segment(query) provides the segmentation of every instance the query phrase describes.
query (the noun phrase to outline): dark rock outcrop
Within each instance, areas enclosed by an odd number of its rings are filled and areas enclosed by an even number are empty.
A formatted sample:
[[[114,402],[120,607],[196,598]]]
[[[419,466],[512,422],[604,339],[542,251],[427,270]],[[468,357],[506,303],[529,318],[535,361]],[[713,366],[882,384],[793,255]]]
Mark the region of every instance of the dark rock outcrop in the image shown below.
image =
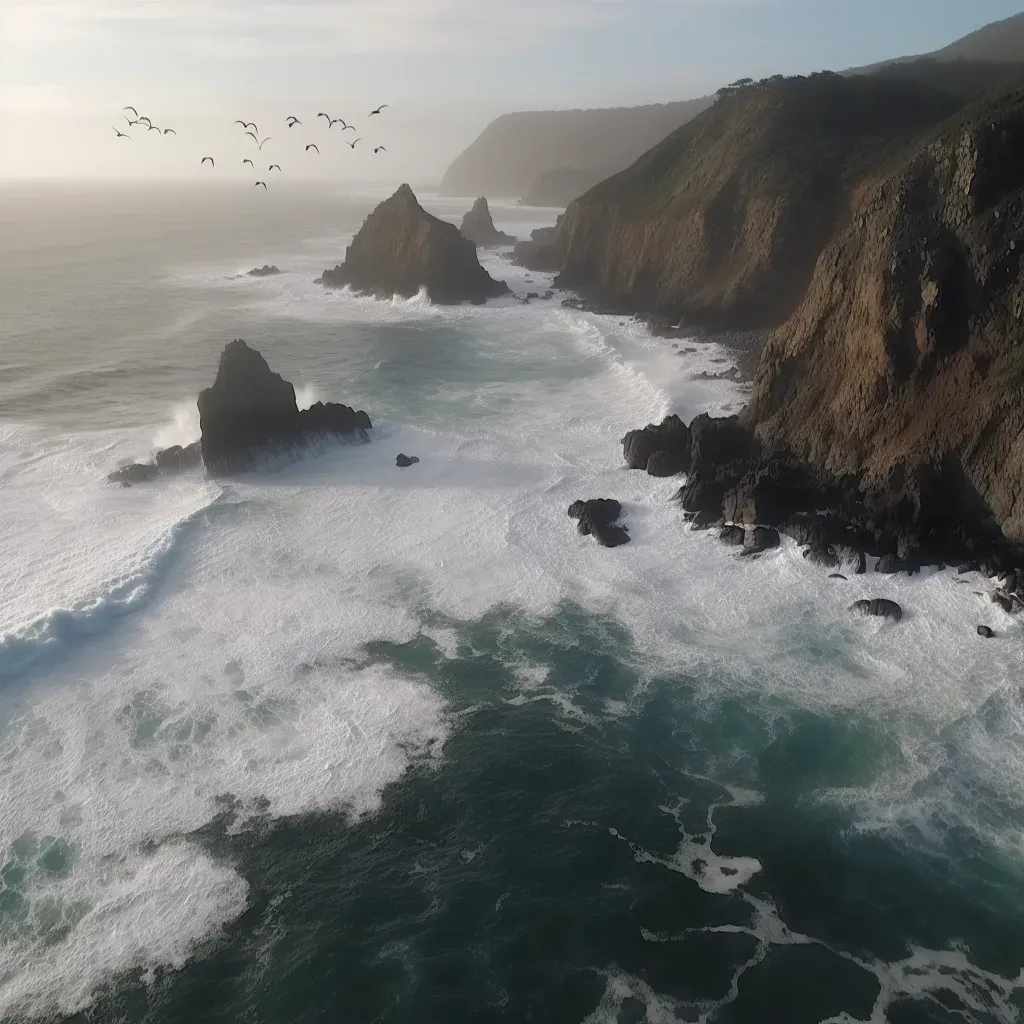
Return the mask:
[[[156,452],[152,463],[135,463],[122,467],[108,475],[107,481],[129,486],[133,484],[153,481],[163,474],[173,474],[200,467],[203,463],[200,448],[200,442],[196,441],[185,447],[177,445]]]
[[[202,457],[209,474],[222,475],[246,470],[262,457],[300,446],[307,446],[319,439],[332,436],[367,442],[371,423],[366,413],[335,403],[319,403],[304,411],[298,410],[293,386],[271,370],[262,355],[239,338],[228,344],[222,353],[214,384],[200,393],[198,403],[200,416]]]
[[[456,227],[429,214],[422,208],[408,185],[404,183],[390,198],[379,204],[369,216],[347,249],[345,262],[325,272],[319,280],[325,287],[351,286],[354,290],[384,298],[395,296],[413,297],[424,287],[432,303],[455,304],[468,301],[477,304],[508,293],[507,284],[491,278],[478,262],[475,245],[461,234]]]
[[[622,438],[623,455],[629,469],[644,469],[654,476],[668,476],[686,472],[689,468],[691,449],[691,429],[675,414],[666,417],[660,424],[650,424],[644,428],[630,431]]]
[[[107,476],[107,481],[129,486],[133,484],[149,482],[158,478],[160,473],[155,463],[134,463],[121,467]]]
[[[163,472],[179,472],[200,467],[202,463],[201,443],[197,441],[184,447],[177,445],[158,451],[155,456],[156,466]]]
[[[261,277],[277,275],[281,273],[278,267],[274,265],[265,265],[261,267],[252,269],[247,272],[247,276],[257,277]]]
[[[419,458],[415,456],[407,456],[403,453],[400,453],[396,458],[396,466],[400,468],[407,468],[420,462]]]
[[[516,244],[517,238],[497,230],[494,226],[486,197],[479,197],[475,202],[472,208],[464,217],[460,228],[462,235],[480,247],[492,247]]]
[[[763,526],[753,526],[746,534],[743,554],[748,555],[758,554],[779,546],[781,542],[780,534],[775,528]]]
[[[616,525],[622,514],[622,505],[614,499],[575,500],[568,510],[569,516],[578,520],[578,532],[584,535],[592,535],[602,546],[613,547],[627,543],[630,539],[627,529],[620,525]]]
[[[994,638],[995,633],[988,625],[977,625],[977,634],[984,638]]]
[[[851,605],[851,609],[865,615],[890,618],[896,622],[901,622],[904,612],[899,604],[887,599],[876,598],[858,600]]]

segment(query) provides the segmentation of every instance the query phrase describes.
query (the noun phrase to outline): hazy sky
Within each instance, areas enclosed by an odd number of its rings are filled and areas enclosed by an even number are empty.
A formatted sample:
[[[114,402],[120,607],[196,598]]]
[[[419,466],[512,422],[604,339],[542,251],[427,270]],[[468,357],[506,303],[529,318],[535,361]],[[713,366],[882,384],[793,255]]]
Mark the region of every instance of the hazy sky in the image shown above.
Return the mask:
[[[262,163],[287,162],[290,176],[324,176],[342,180],[400,177],[423,183],[436,180],[453,157],[503,111],[662,102],[705,94],[738,77],[844,68],[940,47],[977,27],[1020,11],[1022,0],[347,0],[308,2],[289,0],[0,0],[0,177],[198,176],[201,155],[215,156],[219,175],[250,173],[239,164],[252,145],[232,119],[255,120],[268,141]],[[130,130],[131,141],[115,138],[111,124],[125,129],[120,110],[127,103],[179,133],[176,137]],[[316,114],[321,110],[356,123],[363,141],[351,152],[337,127],[329,132]],[[385,101],[392,107],[368,121],[367,111]],[[289,131],[282,123],[291,113],[305,124]],[[307,141],[321,145],[322,160],[302,148]],[[389,153],[373,156],[372,145],[385,143]]]

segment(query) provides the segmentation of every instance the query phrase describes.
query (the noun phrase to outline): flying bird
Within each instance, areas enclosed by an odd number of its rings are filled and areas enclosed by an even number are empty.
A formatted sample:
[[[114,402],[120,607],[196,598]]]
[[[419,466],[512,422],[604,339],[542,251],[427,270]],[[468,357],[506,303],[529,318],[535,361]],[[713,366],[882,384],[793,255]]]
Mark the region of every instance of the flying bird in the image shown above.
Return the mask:
[[[151,120],[146,116],[139,116],[138,119],[139,123],[151,124]]]
[[[131,139],[127,134],[120,132],[115,126],[111,126],[115,133],[118,138],[122,137]]]
[[[309,144],[304,148],[307,152],[311,149],[315,149],[319,155],[320,152],[316,144]]]
[[[150,130],[156,130],[159,132],[162,130],[157,126],[150,124],[147,126],[149,131]]]
[[[210,161],[212,167],[215,167],[214,159],[210,156],[206,156],[201,159],[201,167],[206,161]]]
[[[356,130],[355,126],[347,124],[343,127],[342,131],[347,130]]]
[[[346,122],[341,118],[332,119],[329,119],[329,127],[333,127],[333,124],[340,123],[344,126],[346,126]]]
[[[382,104],[381,106],[374,110],[370,112],[369,116],[377,115],[381,113],[381,111],[389,106],[388,104]]]
[[[248,158],[244,158],[242,162],[244,163],[242,164],[248,164],[254,168],[254,164],[252,160]]]
[[[374,148],[374,153],[376,154],[382,151],[387,152],[385,147],[382,145]]]
[[[258,142],[258,139],[256,135],[251,131],[246,131],[245,134],[254,138],[255,139],[253,140]]]
[[[254,183],[254,187],[262,185],[264,187],[265,191],[267,190],[267,186],[265,182],[261,181],[258,181]]]
[[[270,141],[271,137],[265,137],[262,141],[258,142],[258,150],[262,150],[264,144],[268,141]]]
[[[135,116],[137,119],[139,116],[137,111],[134,107],[130,105],[122,108],[124,112],[130,110]]]
[[[329,122],[331,119],[329,114],[323,112],[319,112],[317,116],[318,118],[321,117],[327,118]]]
[[[362,139],[358,138],[351,143],[345,143],[348,144],[354,151],[354,149],[356,145]]]
[[[164,135],[169,134],[167,133],[175,134],[176,136],[176,131],[171,128],[167,128],[162,130]]]
[[[268,172],[271,171],[276,168],[277,170],[281,171],[280,165],[276,164],[271,164],[268,169]]]
[[[297,124],[303,123],[298,118],[293,116],[290,116],[286,119],[288,123],[288,127],[293,127]]]
[[[125,119],[129,126],[134,126],[141,122],[137,120],[133,120],[129,118],[125,115]]]

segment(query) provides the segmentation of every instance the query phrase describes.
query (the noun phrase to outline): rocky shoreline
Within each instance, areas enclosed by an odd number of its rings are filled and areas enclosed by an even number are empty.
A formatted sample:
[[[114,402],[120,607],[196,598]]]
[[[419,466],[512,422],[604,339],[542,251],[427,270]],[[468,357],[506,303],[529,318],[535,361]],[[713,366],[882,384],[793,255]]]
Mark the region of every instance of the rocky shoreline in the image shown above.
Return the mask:
[[[629,432],[621,439],[626,467],[658,477],[685,476],[674,498],[682,508],[682,518],[695,530],[717,530],[719,539],[750,556],[779,545],[781,536],[792,538],[808,561],[835,572],[915,575],[926,567],[956,567],[960,574],[978,572],[998,583],[991,600],[1008,613],[1024,608],[1024,550],[1006,538],[954,463],[918,474],[910,489],[916,498],[893,505],[886,494],[866,491],[853,479],[829,478],[784,451],[767,449],[739,416],[715,417],[702,413],[687,426],[676,416]]]

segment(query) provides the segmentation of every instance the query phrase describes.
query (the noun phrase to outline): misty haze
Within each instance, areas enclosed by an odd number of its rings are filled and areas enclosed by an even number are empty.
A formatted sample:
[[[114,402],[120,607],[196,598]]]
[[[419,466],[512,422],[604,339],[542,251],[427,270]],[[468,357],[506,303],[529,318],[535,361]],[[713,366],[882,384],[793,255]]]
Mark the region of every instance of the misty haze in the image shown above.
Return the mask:
[[[0,1022],[252,1022],[648,1024],[1013,1024],[1024,1009],[1024,21],[1018,0],[209,0],[6,0],[0,21]]]

